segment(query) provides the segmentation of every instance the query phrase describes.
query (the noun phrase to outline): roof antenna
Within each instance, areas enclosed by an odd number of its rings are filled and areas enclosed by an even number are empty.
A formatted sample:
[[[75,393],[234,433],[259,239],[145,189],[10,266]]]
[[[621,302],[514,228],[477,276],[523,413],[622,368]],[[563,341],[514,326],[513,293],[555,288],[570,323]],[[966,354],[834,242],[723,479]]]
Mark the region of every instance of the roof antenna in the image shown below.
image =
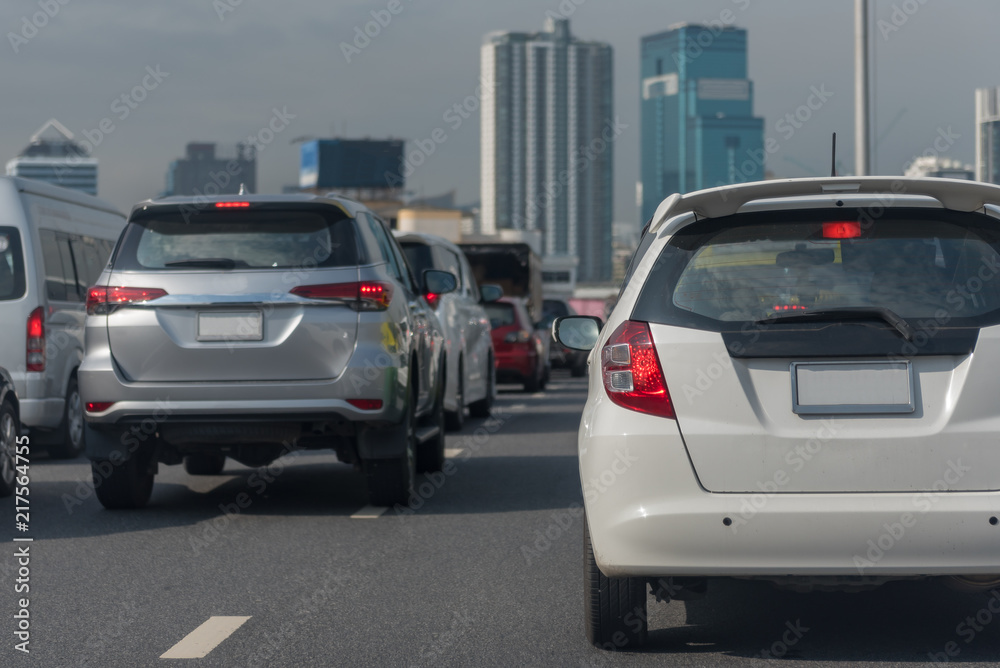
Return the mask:
[[[836,132],[832,132],[832,154],[831,173],[831,177],[837,177],[836,168]]]
[[[238,195],[242,196],[247,194],[245,186],[245,184],[241,182],[238,194]]]

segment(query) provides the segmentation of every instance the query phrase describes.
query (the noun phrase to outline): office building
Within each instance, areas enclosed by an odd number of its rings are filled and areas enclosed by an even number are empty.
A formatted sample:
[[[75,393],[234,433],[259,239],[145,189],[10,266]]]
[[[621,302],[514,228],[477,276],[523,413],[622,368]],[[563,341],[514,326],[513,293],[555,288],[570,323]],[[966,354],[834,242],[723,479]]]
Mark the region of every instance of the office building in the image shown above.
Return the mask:
[[[571,272],[571,281],[605,281],[611,279],[612,161],[614,142],[620,132],[612,111],[612,50],[609,44],[577,40],[570,33],[569,20],[549,17],[541,33],[496,32],[486,35],[481,50],[482,121],[481,134],[481,232],[492,235],[504,230],[541,231],[545,269]]]
[[[680,24],[660,33],[641,38],[640,71],[641,118],[641,198],[642,220],[648,220],[663,199],[676,192],[684,193],[717,186],[763,179],[765,174],[764,119],[753,116],[753,84],[747,77],[747,32],[733,27]]]
[[[179,195],[188,196],[211,196],[239,193],[242,185],[247,193],[256,193],[256,152],[253,146],[241,143],[232,146],[220,147],[215,143],[193,142],[187,144],[185,156],[170,163],[166,178],[166,186],[163,196]]]
[[[6,174],[43,181],[56,185],[81,191],[91,195],[97,195],[98,185],[98,160],[89,156],[88,147],[75,140],[73,133],[55,119],[51,119],[31,137],[29,145],[16,157],[6,164]]]
[[[1000,184],[1000,87],[976,89],[975,93],[975,126],[976,158],[975,169],[976,180],[989,183]]]

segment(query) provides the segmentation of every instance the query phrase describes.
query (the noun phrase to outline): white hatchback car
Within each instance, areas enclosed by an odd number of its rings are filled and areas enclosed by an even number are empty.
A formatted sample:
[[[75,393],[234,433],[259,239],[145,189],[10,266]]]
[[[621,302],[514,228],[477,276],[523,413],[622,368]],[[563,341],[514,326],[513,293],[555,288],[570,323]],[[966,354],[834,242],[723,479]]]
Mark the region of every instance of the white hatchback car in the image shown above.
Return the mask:
[[[557,340],[570,347],[592,350],[588,399],[579,430],[579,459],[586,513],[585,550],[586,630],[592,643],[606,647],[638,646],[645,639],[647,583],[659,598],[685,599],[703,593],[708,577],[760,578],[802,590],[867,588],[892,580],[938,576],[967,589],[1000,585],[1000,334],[1000,187],[967,181],[870,177],[779,180],[719,188],[667,198],[648,224],[607,324],[583,316],[558,319],[552,327]]]

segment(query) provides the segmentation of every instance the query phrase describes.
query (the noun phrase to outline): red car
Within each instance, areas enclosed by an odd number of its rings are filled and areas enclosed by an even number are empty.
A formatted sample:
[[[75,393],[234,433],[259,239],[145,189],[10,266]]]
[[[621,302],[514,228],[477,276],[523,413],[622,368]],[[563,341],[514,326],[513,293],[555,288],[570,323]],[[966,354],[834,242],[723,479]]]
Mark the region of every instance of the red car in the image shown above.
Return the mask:
[[[540,333],[536,331],[525,307],[522,302],[508,297],[484,305],[491,323],[495,358],[497,381],[523,383],[525,391],[532,392],[543,389],[546,381],[547,353]]]

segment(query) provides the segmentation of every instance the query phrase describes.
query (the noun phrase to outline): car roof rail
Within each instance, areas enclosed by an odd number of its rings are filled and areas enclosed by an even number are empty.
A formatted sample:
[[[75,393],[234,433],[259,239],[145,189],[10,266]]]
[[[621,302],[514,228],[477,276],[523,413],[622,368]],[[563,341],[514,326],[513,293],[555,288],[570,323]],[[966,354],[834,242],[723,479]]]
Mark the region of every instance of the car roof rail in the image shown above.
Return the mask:
[[[724,186],[683,194],[675,193],[661,203],[654,214],[650,232],[656,232],[669,218],[692,211],[700,218],[716,218],[735,214],[743,205],[756,200],[828,195],[832,196],[862,194],[897,196],[925,196],[937,200],[946,209],[965,212],[979,211],[987,204],[1000,205],[1000,186],[974,181],[928,177],[914,178],[891,176],[870,177],[835,177],[778,179]]]

